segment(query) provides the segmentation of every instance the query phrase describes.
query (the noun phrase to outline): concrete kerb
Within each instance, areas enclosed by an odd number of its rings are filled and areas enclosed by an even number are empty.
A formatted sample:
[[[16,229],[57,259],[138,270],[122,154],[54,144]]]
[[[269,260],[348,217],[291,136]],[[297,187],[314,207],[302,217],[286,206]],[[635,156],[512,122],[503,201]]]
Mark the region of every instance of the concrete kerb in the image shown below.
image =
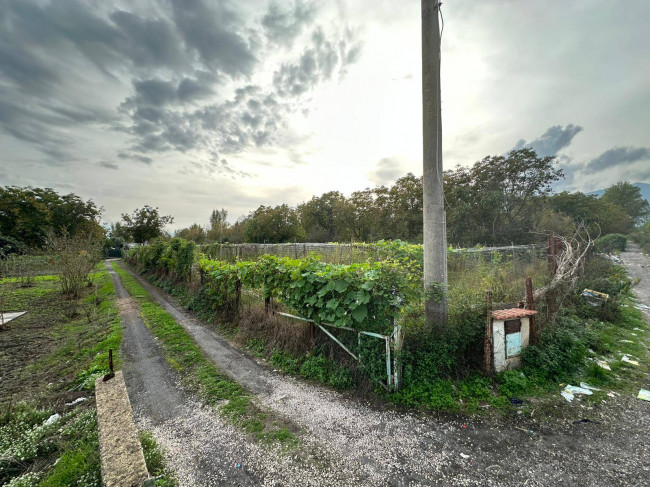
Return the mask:
[[[95,384],[95,389],[100,450],[102,484],[106,487],[140,487],[149,477],[142,448],[139,440],[122,372],[118,370],[113,378],[105,382],[100,377]]]

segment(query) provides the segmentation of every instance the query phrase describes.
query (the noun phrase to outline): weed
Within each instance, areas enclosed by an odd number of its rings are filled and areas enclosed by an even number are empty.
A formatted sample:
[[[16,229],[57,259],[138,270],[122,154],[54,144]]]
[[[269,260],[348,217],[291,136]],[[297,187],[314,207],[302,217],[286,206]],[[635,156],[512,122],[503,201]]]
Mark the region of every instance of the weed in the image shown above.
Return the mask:
[[[166,464],[163,451],[157,443],[151,432],[147,431],[140,431],[139,436],[140,442],[142,447],[148,472],[151,476],[156,477],[155,485],[161,487],[174,487],[178,484],[176,480]]]
[[[269,362],[275,367],[276,367],[284,373],[295,375],[301,372],[301,363],[300,359],[291,356],[289,353],[278,350],[274,350],[270,357]]]

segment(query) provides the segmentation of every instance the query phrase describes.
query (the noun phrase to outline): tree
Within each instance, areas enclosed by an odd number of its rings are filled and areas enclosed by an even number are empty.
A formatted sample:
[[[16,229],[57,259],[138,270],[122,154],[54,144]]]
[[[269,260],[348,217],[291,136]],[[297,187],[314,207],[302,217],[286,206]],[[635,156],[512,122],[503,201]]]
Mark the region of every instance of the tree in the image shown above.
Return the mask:
[[[334,191],[322,194],[320,197],[313,196],[311,200],[298,206],[298,211],[300,215],[302,225],[306,233],[307,239],[311,242],[330,242],[345,239],[345,228],[344,215],[347,203],[345,198],[339,191]]]
[[[305,232],[301,224],[298,212],[294,209],[285,204],[274,207],[269,207],[262,205],[249,215],[246,223],[245,234],[246,242],[263,243],[281,243],[305,240]]]
[[[393,235],[386,238],[398,238],[409,241],[416,242],[421,242],[423,228],[422,224],[423,214],[423,185],[421,177],[417,177],[410,172],[406,176],[399,178],[389,190],[389,199],[392,210],[392,224],[390,230]]]
[[[47,237],[52,232],[58,236],[65,234],[73,236],[81,232],[90,232],[98,237],[103,235],[103,230],[99,225],[102,209],[97,207],[92,200],[85,201],[74,193],[60,195],[50,188],[40,188],[8,186],[0,188],[0,234],[11,237],[29,248],[44,248],[47,244]]]
[[[552,193],[551,184],[564,176],[562,170],[555,168],[556,162],[555,157],[539,157],[530,147],[512,151],[506,156],[489,156],[475,163],[471,168],[458,167],[455,171],[445,171],[445,195],[448,206],[448,239],[452,242],[468,245],[479,243],[493,243],[497,244],[524,243],[530,241],[529,232],[534,228],[543,208],[542,201]]]
[[[584,223],[591,234],[595,235],[599,233],[603,235],[614,233],[628,234],[634,229],[634,222],[621,206],[617,205],[595,195],[589,195],[579,192],[572,193],[564,192],[551,196],[548,200],[553,210],[569,216],[577,223]]]
[[[210,221],[210,227],[207,233],[208,240],[222,242],[224,238],[226,232],[229,226],[227,219],[228,214],[227,210],[223,209],[219,210],[213,210],[210,216],[209,223]]]
[[[640,188],[626,181],[610,186],[605,191],[601,199],[606,202],[615,204],[623,208],[624,210],[636,224],[640,224],[650,213],[650,203],[642,197]]]
[[[134,210],[133,215],[122,214],[122,218],[123,222],[134,242],[139,243],[144,243],[163,235],[163,226],[173,223],[173,216],[160,216],[159,209],[145,205],[143,208]]]
[[[177,237],[200,244],[205,243],[207,238],[207,234],[206,230],[197,223],[193,223],[193,224],[186,228],[175,231],[174,237]]]

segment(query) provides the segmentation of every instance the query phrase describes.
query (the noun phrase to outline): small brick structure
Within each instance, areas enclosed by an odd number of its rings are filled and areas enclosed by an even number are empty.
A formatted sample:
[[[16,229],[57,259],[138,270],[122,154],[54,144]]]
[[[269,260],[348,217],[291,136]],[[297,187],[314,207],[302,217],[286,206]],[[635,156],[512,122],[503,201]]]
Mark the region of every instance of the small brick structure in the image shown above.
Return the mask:
[[[100,377],[95,384],[95,390],[100,450],[102,484],[106,487],[140,487],[149,477],[142,449],[135,424],[122,372],[118,370],[113,378],[105,382]]]
[[[491,329],[490,337],[491,339],[494,371],[498,373],[507,370],[517,368],[521,366],[521,351],[530,344],[530,318],[535,315],[538,311],[528,309],[518,308],[510,308],[512,309],[496,310],[492,312]]]

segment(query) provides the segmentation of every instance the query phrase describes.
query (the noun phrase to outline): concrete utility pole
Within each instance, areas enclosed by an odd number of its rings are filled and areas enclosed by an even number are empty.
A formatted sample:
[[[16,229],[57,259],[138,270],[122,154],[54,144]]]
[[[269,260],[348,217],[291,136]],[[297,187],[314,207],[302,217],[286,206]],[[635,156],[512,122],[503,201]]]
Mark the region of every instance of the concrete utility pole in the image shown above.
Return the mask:
[[[446,221],[444,205],[442,153],[441,100],[440,75],[440,41],[439,12],[441,4],[438,0],[421,0],[422,34],[422,81],[423,103],[423,225],[424,259],[424,283],[426,295],[425,307],[427,323],[432,326],[442,326],[446,322],[447,312],[446,290],[447,286]]]

